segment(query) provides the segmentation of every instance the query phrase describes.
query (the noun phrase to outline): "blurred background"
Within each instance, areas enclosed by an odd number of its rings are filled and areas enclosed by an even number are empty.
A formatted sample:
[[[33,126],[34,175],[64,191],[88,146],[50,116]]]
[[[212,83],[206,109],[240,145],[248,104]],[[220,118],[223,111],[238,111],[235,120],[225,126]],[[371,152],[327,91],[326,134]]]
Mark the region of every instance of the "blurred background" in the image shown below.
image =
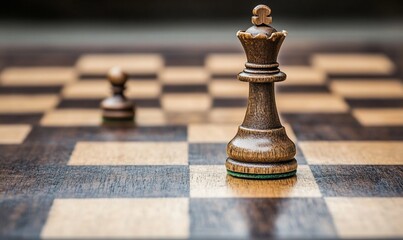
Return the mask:
[[[286,29],[291,35],[286,41],[290,44],[301,44],[314,42],[330,44],[347,41],[360,44],[384,42],[393,44],[401,43],[403,38],[403,1],[395,0],[353,0],[325,1],[321,0],[287,1],[274,0],[270,1],[220,0],[117,0],[113,1],[101,0],[96,1],[62,0],[38,0],[33,1],[15,0],[11,1],[3,1],[0,10],[0,48],[8,48],[25,46],[56,47],[106,47],[110,46],[175,47],[192,47],[197,46],[235,48],[240,47],[235,37],[236,30],[249,28],[251,11],[255,5],[262,3],[272,7],[273,26],[279,30]]]

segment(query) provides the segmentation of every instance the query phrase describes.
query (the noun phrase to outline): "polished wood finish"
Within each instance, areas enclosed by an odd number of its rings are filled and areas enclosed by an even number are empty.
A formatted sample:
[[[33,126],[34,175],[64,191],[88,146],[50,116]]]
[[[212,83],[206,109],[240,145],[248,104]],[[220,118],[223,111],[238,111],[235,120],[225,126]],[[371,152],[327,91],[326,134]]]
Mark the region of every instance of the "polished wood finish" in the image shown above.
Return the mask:
[[[258,5],[253,11],[252,23],[255,24],[246,31],[239,31],[237,35],[241,42],[246,54],[247,59],[246,68],[237,76],[240,81],[249,82],[249,93],[248,104],[244,120],[235,137],[228,143],[227,150],[228,158],[226,162],[226,166],[229,174],[233,176],[251,178],[278,178],[294,175],[297,168],[297,163],[294,157],[296,153],[296,149],[294,144],[288,137],[283,126],[281,125],[276,106],[274,86],[274,82],[282,81],[286,79],[286,75],[278,69],[277,57],[282,43],[287,35],[286,31],[278,32],[269,25],[272,21],[270,8],[264,5]]]
[[[308,60],[316,53],[343,53],[354,52],[358,54],[381,53],[396,66],[402,66],[403,47],[392,45],[344,44],[340,46],[315,46],[305,43],[296,49],[289,45],[281,53],[282,71],[287,65],[308,68],[301,72],[286,70],[288,77],[284,84],[275,83],[277,105],[281,122],[289,137],[297,144],[298,173],[293,177],[272,181],[264,181],[236,178],[227,175],[223,163],[226,158],[226,144],[244,118],[247,103],[246,94],[240,95],[240,91],[225,91],[221,89],[231,84],[242,66],[236,56],[246,57],[235,50],[195,48],[179,49],[122,48],[44,49],[0,49],[0,65],[4,71],[10,67],[61,66],[72,68],[79,74],[74,81],[55,86],[55,80],[44,78],[40,86],[0,84],[0,96],[26,96],[56,94],[56,104],[45,111],[32,111],[38,108],[38,101],[33,101],[29,110],[0,112],[0,123],[7,128],[17,123],[32,126],[22,142],[10,144],[0,143],[0,239],[83,238],[83,232],[91,239],[97,238],[101,232],[105,238],[143,238],[248,239],[296,239],[381,238],[402,239],[402,188],[403,170],[398,150],[403,139],[403,126],[362,125],[354,114],[354,110],[402,109],[403,102],[401,97],[388,98],[377,96],[339,96],[337,101],[329,101],[337,96],[330,84],[335,81],[358,79],[379,81],[379,72],[362,72],[359,68],[330,74],[325,70],[314,78],[306,75],[309,70],[318,71]],[[130,69],[127,96],[137,104],[136,125],[122,123],[102,125],[99,104],[106,95],[92,96],[83,94],[72,99],[62,94],[67,86],[96,81],[106,77],[107,70],[98,73],[96,69],[86,72],[78,71],[77,60],[89,53],[142,54],[146,51],[160,54],[165,66],[159,71],[151,71],[146,75],[142,69]],[[126,161],[126,149],[138,144],[157,143],[179,145],[168,150],[181,158],[187,155],[188,165],[172,165],[179,159],[174,157],[171,162],[164,162],[166,158],[141,159],[154,147],[138,147],[132,156],[134,161]],[[167,68],[183,68],[185,65],[205,69],[210,77],[206,83],[208,92],[199,87],[202,83],[198,80],[179,83],[183,76],[175,76],[176,82],[166,81],[159,72]],[[211,99],[212,108],[189,107],[187,102],[175,100],[175,109],[168,104],[161,104],[164,96],[174,99],[178,95],[191,97],[195,94],[204,98],[191,99],[193,104],[200,104],[199,99]],[[93,149],[118,142],[113,149],[122,153],[98,158],[96,150],[87,150],[83,142],[92,145]],[[146,95],[130,94],[131,89],[140,92],[142,80],[160,87],[161,93]],[[402,79],[402,72],[386,72],[381,79]],[[210,54],[226,64],[212,66]],[[167,229],[166,220],[175,225],[168,234]],[[123,54],[122,59],[132,66],[134,58],[127,60]],[[301,110],[302,102],[312,105]],[[345,101],[346,107],[339,106],[340,99]],[[162,156],[163,147],[155,150]],[[290,74],[299,81],[293,83]],[[247,87],[246,83],[234,81]],[[155,166],[156,161],[164,165]]]

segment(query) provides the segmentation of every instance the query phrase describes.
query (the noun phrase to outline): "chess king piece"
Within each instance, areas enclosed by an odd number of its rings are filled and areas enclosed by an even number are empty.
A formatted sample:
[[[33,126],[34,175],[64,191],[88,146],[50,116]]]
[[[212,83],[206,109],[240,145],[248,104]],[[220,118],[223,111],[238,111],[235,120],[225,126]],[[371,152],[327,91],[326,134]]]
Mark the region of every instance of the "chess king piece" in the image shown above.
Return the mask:
[[[279,32],[269,25],[272,21],[270,8],[264,5],[258,5],[253,10],[252,23],[255,25],[244,31],[238,31],[237,36],[241,42],[247,57],[244,71],[238,74],[238,80],[246,82],[249,82],[249,95],[246,113],[243,123],[239,126],[237,134],[227,145],[227,155],[226,166],[228,174],[236,177],[260,179],[274,179],[292,176],[296,174],[297,163],[294,157],[296,153],[295,144],[290,140],[286,134],[285,128],[281,125],[278,113],[276,107],[274,85],[275,82],[284,81],[286,78],[286,74],[280,71],[278,67],[277,58],[280,48],[284,40],[287,35],[286,31]]]
[[[134,105],[131,101],[127,100],[124,94],[125,86],[128,79],[127,74],[123,70],[118,67],[114,67],[109,70],[107,77],[112,86],[112,90],[113,94],[112,96],[103,100],[101,104],[102,112],[102,116],[105,121],[133,121],[134,117]]]

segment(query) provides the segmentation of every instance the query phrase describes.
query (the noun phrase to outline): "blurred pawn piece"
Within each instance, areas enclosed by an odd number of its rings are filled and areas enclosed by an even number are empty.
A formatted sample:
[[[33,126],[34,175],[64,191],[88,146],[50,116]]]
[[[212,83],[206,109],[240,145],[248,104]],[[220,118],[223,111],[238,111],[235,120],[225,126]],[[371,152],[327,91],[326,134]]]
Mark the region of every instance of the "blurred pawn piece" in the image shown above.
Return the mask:
[[[112,90],[113,96],[107,98],[103,100],[101,104],[102,112],[102,116],[104,121],[133,121],[134,119],[135,108],[134,104],[125,97],[124,92],[126,83],[128,79],[128,75],[119,67],[114,67],[109,70],[107,75],[108,79],[112,86]]]

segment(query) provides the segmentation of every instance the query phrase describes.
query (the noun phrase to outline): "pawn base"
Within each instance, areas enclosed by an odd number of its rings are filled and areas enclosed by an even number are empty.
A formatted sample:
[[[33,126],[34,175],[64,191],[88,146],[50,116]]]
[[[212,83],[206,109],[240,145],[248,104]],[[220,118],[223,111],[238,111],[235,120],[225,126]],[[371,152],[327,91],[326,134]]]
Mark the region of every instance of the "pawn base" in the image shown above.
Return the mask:
[[[294,159],[287,161],[275,163],[247,163],[234,160],[235,159],[228,158],[226,162],[227,173],[232,176],[241,178],[260,179],[276,179],[290,177],[295,175],[297,170],[297,161]]]
[[[102,118],[104,122],[109,122],[128,121],[133,121],[134,119],[134,112],[131,108],[130,110],[104,110],[102,114]]]
[[[104,117],[102,117],[102,120],[105,122],[119,122],[123,121],[126,122],[130,122],[134,121],[134,117],[117,118]]]

